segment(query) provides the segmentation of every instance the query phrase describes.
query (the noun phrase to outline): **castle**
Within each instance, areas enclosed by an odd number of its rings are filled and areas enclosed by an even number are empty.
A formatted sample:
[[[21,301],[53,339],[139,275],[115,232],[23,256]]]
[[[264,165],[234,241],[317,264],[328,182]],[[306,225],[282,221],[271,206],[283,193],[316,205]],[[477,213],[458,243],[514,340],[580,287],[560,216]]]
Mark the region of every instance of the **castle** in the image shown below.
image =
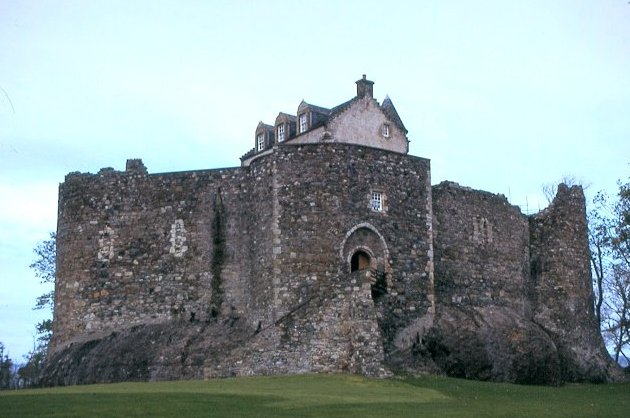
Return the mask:
[[[372,82],[362,76],[354,98],[331,109],[301,102],[295,115],[280,113],[273,125],[259,123],[254,134],[254,148],[241,158],[241,167],[149,175],[141,160],[128,160],[125,172],[103,169],[97,174],[70,173],[60,185],[57,238],[57,273],[53,330],[45,384],[62,384],[145,379],[207,378],[217,376],[345,371],[383,377],[397,371],[441,373],[459,377],[525,383],[557,384],[566,381],[613,381],[618,371],[608,358],[592,312],[592,292],[584,198],[581,188],[560,185],[554,201],[544,211],[528,217],[501,195],[466,188],[448,181],[432,187],[429,160],[409,155],[407,132],[391,100],[375,101]]]

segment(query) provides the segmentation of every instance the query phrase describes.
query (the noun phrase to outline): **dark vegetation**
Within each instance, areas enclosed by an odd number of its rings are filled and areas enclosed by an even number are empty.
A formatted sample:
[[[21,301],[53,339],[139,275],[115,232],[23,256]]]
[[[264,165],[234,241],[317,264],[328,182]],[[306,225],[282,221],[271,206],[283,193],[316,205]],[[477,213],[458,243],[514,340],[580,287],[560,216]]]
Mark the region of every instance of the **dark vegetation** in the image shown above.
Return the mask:
[[[619,188],[616,199],[612,199],[603,192],[599,192],[594,199],[593,206],[589,214],[591,257],[594,276],[595,304],[595,314],[599,322],[602,335],[616,362],[627,365],[630,360],[630,178],[626,183],[618,182]]]

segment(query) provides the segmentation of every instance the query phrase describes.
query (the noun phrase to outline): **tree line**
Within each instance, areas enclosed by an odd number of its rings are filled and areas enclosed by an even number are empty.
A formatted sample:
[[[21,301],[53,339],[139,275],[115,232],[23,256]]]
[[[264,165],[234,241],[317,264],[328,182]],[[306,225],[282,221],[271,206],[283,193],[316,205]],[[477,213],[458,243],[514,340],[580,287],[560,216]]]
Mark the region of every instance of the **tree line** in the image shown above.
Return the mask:
[[[630,362],[630,180],[626,183],[618,182],[618,190],[617,197],[612,199],[603,192],[599,192],[594,199],[592,208],[589,212],[589,235],[595,295],[594,309],[595,315],[600,325],[602,335],[615,361],[627,366]]]
[[[35,327],[37,337],[33,348],[25,357],[25,361],[22,365],[18,365],[4,353],[5,346],[0,341],[0,389],[11,389],[37,386],[46,360],[49,342],[52,335],[52,318],[41,320]],[[48,285],[51,290],[37,297],[34,308],[36,310],[45,310],[51,313],[54,303],[54,283],[56,275],[56,235],[53,231],[48,239],[41,241],[34,249],[36,257],[34,262],[29,266],[42,284]]]

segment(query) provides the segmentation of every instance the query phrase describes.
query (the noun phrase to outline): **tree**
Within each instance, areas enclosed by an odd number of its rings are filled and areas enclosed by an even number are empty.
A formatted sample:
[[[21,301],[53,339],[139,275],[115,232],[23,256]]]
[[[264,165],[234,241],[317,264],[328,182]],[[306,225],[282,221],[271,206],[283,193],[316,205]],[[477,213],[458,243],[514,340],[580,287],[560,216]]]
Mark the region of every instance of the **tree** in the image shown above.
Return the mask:
[[[39,379],[46,359],[46,354],[43,350],[33,349],[25,358],[27,362],[18,369],[17,374],[19,375],[20,387],[30,387],[35,386],[39,383]]]
[[[49,341],[52,335],[52,319],[45,319],[36,324],[37,341],[33,349],[26,357],[26,364],[17,371],[24,386],[33,386],[38,384],[40,374],[43,369],[47,354]],[[36,276],[42,284],[54,284],[56,273],[56,233],[52,232],[49,239],[40,242],[34,249],[36,255],[36,259],[29,267],[34,270]],[[34,310],[47,309],[52,310],[54,303],[54,287],[51,290],[37,297]]]
[[[42,284],[54,284],[56,273],[56,232],[51,232],[49,238],[39,243],[34,249],[37,258],[29,267],[34,270],[36,276]],[[46,351],[50,339],[52,334],[52,319],[46,319],[36,324],[38,347],[35,349]],[[54,288],[49,291],[39,296],[36,301],[35,309],[52,309],[54,302]]]
[[[3,343],[0,341],[0,390],[5,389],[11,388],[13,380],[13,362],[4,352],[5,348]]]
[[[604,193],[598,193],[594,200],[594,209],[589,212],[589,231],[594,277],[595,299],[595,314],[600,324],[602,334],[616,361],[625,360],[626,363],[630,362],[630,186],[630,179],[627,184],[618,183],[619,189],[617,200],[613,201]]]
[[[591,252],[591,262],[593,270],[593,277],[595,296],[595,314],[598,322],[601,328],[602,320],[602,313],[604,297],[604,283],[608,273],[608,268],[612,260],[610,243],[610,232],[613,228],[610,211],[607,203],[608,199],[606,195],[600,191],[593,200],[594,208],[589,211],[589,241]]]

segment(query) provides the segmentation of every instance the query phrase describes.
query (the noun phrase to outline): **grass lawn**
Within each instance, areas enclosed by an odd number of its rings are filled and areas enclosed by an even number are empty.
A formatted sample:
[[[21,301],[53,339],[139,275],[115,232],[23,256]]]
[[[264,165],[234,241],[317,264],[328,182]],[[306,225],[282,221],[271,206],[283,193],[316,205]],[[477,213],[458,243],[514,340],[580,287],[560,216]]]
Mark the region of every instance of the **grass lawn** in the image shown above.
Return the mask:
[[[149,383],[131,383],[92,385],[46,389],[0,392],[0,417],[184,417],[195,416],[218,417],[445,417],[497,416],[512,417],[630,417],[630,384],[592,385],[568,385],[558,388],[526,386],[478,382],[438,377],[403,378],[380,380],[348,375],[302,375],[285,377],[261,377]]]

